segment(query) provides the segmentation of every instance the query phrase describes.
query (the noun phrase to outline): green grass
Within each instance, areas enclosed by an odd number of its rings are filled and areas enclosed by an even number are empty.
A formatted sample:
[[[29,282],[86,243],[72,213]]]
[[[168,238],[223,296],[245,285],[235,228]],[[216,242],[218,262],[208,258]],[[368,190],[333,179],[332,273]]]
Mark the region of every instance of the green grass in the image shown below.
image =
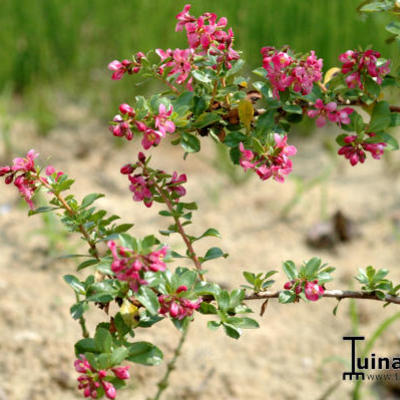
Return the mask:
[[[185,46],[185,34],[174,32],[175,16],[183,7],[186,1],[134,0],[17,0],[0,0],[0,59],[0,91],[11,86],[15,93],[21,94],[41,112],[48,107],[45,103],[47,90],[62,92],[74,101],[88,101],[102,112],[109,106],[130,98],[136,92],[141,90],[129,82],[128,87],[131,92],[127,92],[127,80],[111,82],[109,72],[106,68],[109,61],[128,57],[138,50]],[[261,61],[259,50],[264,45],[280,46],[286,44],[299,51],[313,49],[325,59],[326,67],[335,64],[339,53],[351,48],[370,45],[381,50],[385,56],[397,57],[397,47],[384,44],[386,36],[383,27],[386,21],[384,16],[360,17],[355,9],[360,0],[252,0],[247,2],[236,0],[193,0],[192,14],[196,15],[209,10],[220,16],[227,16],[236,36],[236,48],[243,49],[250,68],[259,66]]]

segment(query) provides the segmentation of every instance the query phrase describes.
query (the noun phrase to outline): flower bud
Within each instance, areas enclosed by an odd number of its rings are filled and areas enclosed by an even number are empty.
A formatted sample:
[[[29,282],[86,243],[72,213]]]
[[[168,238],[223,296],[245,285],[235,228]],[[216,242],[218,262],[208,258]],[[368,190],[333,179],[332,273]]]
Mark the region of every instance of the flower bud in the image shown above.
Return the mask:
[[[119,106],[120,113],[121,112],[123,114],[127,114],[134,117],[135,113],[132,107],[129,105],[125,103],[124,103]]]
[[[289,281],[284,284],[284,289],[289,290],[291,289],[294,283],[293,279],[292,281]]]
[[[176,291],[176,293],[180,293],[188,290],[187,286],[183,285],[181,285],[181,287],[180,285]]]
[[[123,366],[119,367],[111,368],[116,377],[123,380],[129,379],[130,377],[128,370],[131,367],[127,366]]]
[[[302,292],[302,287],[300,283],[299,285],[297,285],[295,289],[295,293],[298,295],[299,294]]]

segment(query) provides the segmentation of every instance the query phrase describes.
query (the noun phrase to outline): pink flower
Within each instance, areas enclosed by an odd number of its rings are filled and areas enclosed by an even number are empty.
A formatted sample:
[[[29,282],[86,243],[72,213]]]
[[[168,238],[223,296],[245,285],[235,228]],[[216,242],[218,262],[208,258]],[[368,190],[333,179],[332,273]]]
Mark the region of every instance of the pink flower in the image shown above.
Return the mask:
[[[102,381],[102,385],[104,389],[107,398],[108,398],[112,400],[115,399],[116,395],[116,390],[114,386],[111,382],[106,381]]]
[[[365,151],[369,151],[374,159],[380,159],[384,152],[384,148],[388,145],[383,142],[367,142],[366,140],[358,138],[355,134],[344,138],[345,145],[338,150],[338,154],[343,156],[348,159],[351,165],[354,166],[359,162],[364,163],[366,156]],[[375,133],[369,133],[367,134],[370,138],[376,136]]]
[[[55,174],[55,169],[52,165],[48,165],[45,170],[45,172],[47,176],[51,176],[54,172]]]
[[[155,128],[157,129],[160,134],[160,136],[165,136],[166,132],[171,133],[175,132],[175,124],[168,118],[172,115],[173,109],[172,104],[167,112],[165,105],[161,103],[159,106],[159,111],[158,115],[155,116]]]
[[[296,147],[287,144],[287,136],[281,136],[278,134],[274,134],[274,138],[275,144],[271,147],[264,154],[260,155],[254,153],[250,150],[245,150],[243,143],[239,143],[239,149],[242,154],[239,161],[240,164],[246,172],[249,169],[253,169],[262,180],[266,180],[271,177],[278,182],[284,182],[284,175],[288,175],[292,170],[292,162],[289,158],[289,156],[295,155],[297,151]]]
[[[112,76],[112,80],[120,80],[125,73],[131,74],[140,72],[142,65],[142,59],[146,57],[143,52],[139,52],[135,54],[133,61],[125,60],[121,62],[117,60],[112,61],[108,65],[108,69],[114,72]]]
[[[289,290],[293,287],[294,281],[289,281],[284,284],[284,288],[285,290]]]
[[[89,397],[93,399],[97,399],[99,387],[102,386],[108,399],[115,399],[116,395],[116,390],[113,384],[107,380],[107,370],[97,370],[92,367],[84,355],[80,355],[78,359],[73,363],[77,372],[82,373],[77,377],[78,385],[78,389],[83,390],[83,394],[85,398]],[[115,376],[120,379],[129,379],[129,374],[126,370],[130,367],[114,367],[112,370]]]
[[[306,298],[311,301],[315,301],[319,300],[322,296],[324,292],[324,288],[323,287],[319,285],[317,280],[316,280],[312,282],[306,282],[304,291],[305,293]]]
[[[35,172],[35,164],[34,160],[38,157],[39,154],[35,152],[36,151],[32,149],[27,152],[26,158],[16,158],[13,160],[12,171],[17,172],[17,171],[25,173],[28,172]]]
[[[128,60],[124,60],[121,62],[117,60],[114,60],[108,64],[108,68],[110,71],[114,71],[112,78],[114,80],[119,80],[123,77],[124,73],[129,72],[129,68],[132,64],[133,63]]]
[[[152,203],[152,193],[150,189],[150,185],[147,179],[141,175],[139,174],[133,176],[129,175],[128,177],[131,183],[129,187],[130,191],[133,193],[133,197],[134,201],[143,201],[147,207],[150,207]]]
[[[181,320],[188,316],[192,316],[195,310],[199,308],[202,301],[201,297],[194,301],[187,299],[189,298],[182,297],[187,290],[186,286],[181,286],[177,289],[175,294],[167,295],[160,295],[158,299],[159,299],[160,305],[159,314],[166,316],[169,314],[170,317],[176,319]]]
[[[341,124],[349,124],[350,120],[349,115],[355,111],[351,107],[346,107],[340,110],[337,110],[337,102],[330,102],[325,105],[321,99],[317,99],[314,105],[315,109],[308,110],[307,115],[311,118],[318,117],[316,121],[317,127],[321,127],[325,126],[327,119],[341,126]]]
[[[125,103],[124,103],[119,106],[119,109],[122,114],[126,114],[131,117],[133,117],[135,116],[135,112],[133,108],[129,105]]]
[[[155,131],[149,127],[144,133],[144,135],[141,142],[144,149],[147,150],[152,146],[156,146],[160,143],[161,139],[161,135],[156,131]]]
[[[156,53],[160,56],[162,62],[167,61],[159,67],[159,74],[162,75],[165,69],[169,68],[168,76],[174,75],[178,75],[176,79],[176,83],[180,85],[185,83],[188,78],[191,71],[193,67],[193,63],[194,49],[176,49],[174,50],[168,49],[165,51],[161,49],[156,49]],[[188,80],[187,85],[190,84]]]
[[[113,119],[114,124],[109,126],[109,130],[113,133],[114,136],[121,137],[126,137],[127,140],[132,140],[133,136],[133,134],[130,127],[129,121],[124,120],[121,116],[121,115],[117,114]]]
[[[188,182],[187,181],[187,179],[186,174],[182,174],[178,176],[178,172],[174,172],[172,176],[170,181],[166,184],[167,189],[172,193],[174,193],[177,197],[181,197],[185,195],[186,193],[186,189],[180,184]]]
[[[152,272],[163,271],[166,269],[166,265],[163,259],[164,259],[167,253],[167,247],[165,246],[160,249],[152,251],[147,254],[141,254],[134,250],[122,247],[118,247],[114,241],[109,241],[107,244],[111,252],[113,259],[111,266],[111,270],[116,274],[117,279],[128,282],[131,289],[136,292],[138,291],[140,286],[148,284],[143,274],[148,271],[154,271]]]
[[[175,29],[176,33],[178,31],[184,30],[183,29],[187,23],[192,22],[196,20],[197,19],[191,16],[190,17],[189,11],[191,7],[191,5],[187,3],[184,7],[183,11],[179,13],[176,15],[176,19],[178,19],[178,22]]]
[[[242,142],[240,142],[239,147],[239,149],[242,154],[240,158],[240,164],[246,172],[249,169],[253,169],[256,164],[254,162],[250,162],[254,159],[254,153],[250,150],[246,150]]]
[[[346,75],[345,81],[348,87],[352,89],[357,88],[364,90],[364,81],[367,76],[369,76],[375,80],[379,84],[381,84],[384,76],[390,72],[390,61],[387,61],[385,64],[378,66],[378,60],[381,56],[379,52],[371,49],[363,52],[349,50],[339,56],[339,60],[342,64],[341,72]]]
[[[230,61],[239,59],[239,54],[232,48],[234,35],[232,29],[225,30],[227,23],[227,18],[223,17],[218,20],[216,14],[212,13],[205,13],[198,18],[189,15],[190,5],[186,5],[183,11],[176,16],[178,20],[176,27],[176,32],[185,29],[190,49],[194,51],[199,55],[205,55],[209,54],[213,56],[217,56],[217,63],[213,68],[217,68],[217,64],[221,64],[224,63],[226,68],[230,70],[231,66]]]
[[[74,363],[75,370],[80,373],[85,373],[92,369],[88,361],[85,356],[81,354],[80,356]]]
[[[122,366],[120,367],[112,368],[112,371],[116,377],[122,380],[125,380],[130,378],[129,372],[128,371],[130,367],[131,366]]]
[[[267,72],[267,78],[271,85],[274,98],[280,99],[279,93],[291,87],[295,92],[300,92],[304,95],[309,94],[312,90],[314,82],[321,80],[322,74],[322,59],[317,58],[314,51],[311,51],[309,56],[305,59],[295,59],[285,52],[279,51],[272,47],[264,47],[260,50],[263,56],[263,67]]]

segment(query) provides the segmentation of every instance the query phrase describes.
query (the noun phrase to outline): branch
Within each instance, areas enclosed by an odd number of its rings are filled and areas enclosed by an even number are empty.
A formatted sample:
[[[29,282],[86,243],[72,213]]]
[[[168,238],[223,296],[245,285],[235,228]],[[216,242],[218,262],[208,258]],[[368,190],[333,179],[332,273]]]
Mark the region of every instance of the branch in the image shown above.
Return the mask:
[[[201,280],[204,280],[204,277],[201,264],[194,250],[191,242],[189,238],[186,234],[182,225],[179,219],[179,217],[175,216],[174,212],[174,208],[170,200],[159,185],[155,181],[153,184],[162,198],[173,216],[176,225],[179,233],[181,236],[187,248],[189,257],[191,258],[196,268],[199,272],[199,276]],[[146,172],[144,167],[143,170],[146,175],[147,171]]]
[[[71,208],[63,197],[59,194],[55,193],[50,185],[38,175],[37,175],[39,182],[41,182],[57,199],[61,204],[64,209],[72,216],[75,216],[77,213]],[[98,250],[96,246],[95,242],[92,241],[89,234],[82,224],[81,223],[78,227],[80,232],[81,232],[88,244],[92,251],[94,257],[100,262],[100,258]]]
[[[167,365],[167,369],[163,377],[159,382],[158,384],[158,388],[159,388],[157,393],[153,400],[159,400],[163,392],[167,389],[169,377],[171,373],[175,368],[175,365],[178,358],[180,356],[182,347],[186,339],[189,327],[188,326],[184,328],[184,329],[177,347],[174,352],[174,355],[170,362]]]
[[[373,300],[385,302],[389,303],[400,304],[400,297],[386,294],[384,298],[380,298],[373,292],[369,292],[342,290],[326,290],[322,296],[328,298],[336,298],[337,300],[341,300],[347,298],[360,299]],[[255,293],[251,295],[246,296],[244,300],[254,300],[263,299],[278,298],[281,291],[277,291],[273,292],[265,292]]]

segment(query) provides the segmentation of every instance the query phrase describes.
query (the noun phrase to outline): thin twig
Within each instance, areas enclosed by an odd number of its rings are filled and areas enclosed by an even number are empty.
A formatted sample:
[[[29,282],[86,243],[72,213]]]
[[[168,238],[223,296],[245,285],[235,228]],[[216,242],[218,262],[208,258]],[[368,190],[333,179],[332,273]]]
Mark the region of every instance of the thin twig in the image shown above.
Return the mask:
[[[81,327],[82,332],[82,336],[85,338],[89,338],[90,336],[90,335],[87,329],[86,325],[86,321],[84,317],[82,315],[79,319],[79,323]],[[80,301],[79,296],[77,293],[75,293],[76,297],[76,301],[78,302]]]
[[[331,298],[335,298],[339,300],[347,298],[360,299],[364,299],[373,300],[396,304],[400,304],[400,297],[386,294],[383,298],[378,297],[374,292],[351,291],[349,290],[327,290],[323,293],[322,297]],[[263,299],[278,298],[281,291],[277,291],[273,292],[267,292],[255,293],[251,295],[246,296],[244,300],[256,300]]]
[[[177,347],[176,348],[174,352],[174,355],[170,362],[167,365],[167,369],[163,377],[159,382],[157,385],[158,387],[158,391],[156,395],[153,400],[159,400],[162,394],[167,388],[169,383],[169,379],[171,372],[175,369],[175,365],[178,358],[181,354],[181,350],[187,336],[189,326],[186,326],[183,331]]]
[[[199,272],[199,276],[201,280],[204,280],[204,277],[201,264],[194,250],[191,242],[189,238],[185,232],[183,227],[180,221],[179,217],[176,216],[174,212],[174,208],[170,200],[159,185],[156,183],[153,184],[164,201],[173,217],[179,233],[181,236],[186,246],[188,251],[188,255],[192,260],[196,268]],[[144,171],[146,174],[145,170]]]

